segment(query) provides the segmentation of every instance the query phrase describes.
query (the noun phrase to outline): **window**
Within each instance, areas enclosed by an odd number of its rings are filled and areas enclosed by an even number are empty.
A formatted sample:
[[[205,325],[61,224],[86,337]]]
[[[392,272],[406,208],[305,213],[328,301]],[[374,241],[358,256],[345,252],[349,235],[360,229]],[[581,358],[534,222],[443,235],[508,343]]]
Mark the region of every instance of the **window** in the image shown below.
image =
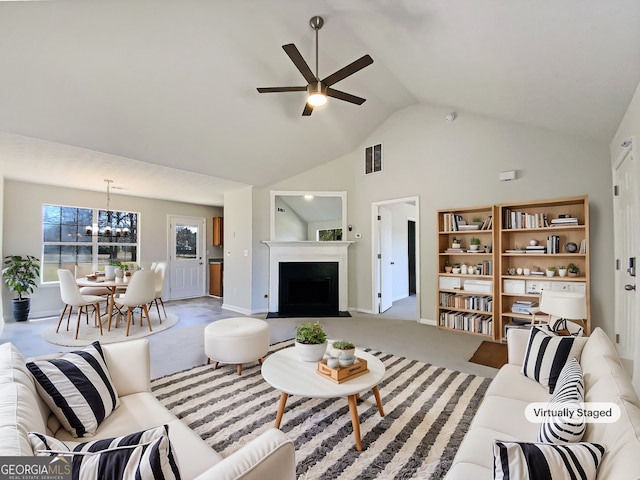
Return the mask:
[[[336,229],[322,229],[317,231],[317,241],[342,241],[342,228]]]
[[[137,262],[137,237],[138,213],[118,211],[111,211],[44,204],[43,209],[43,231],[42,282],[53,282],[58,280],[57,269],[61,268],[76,272],[76,267],[87,272],[108,264],[112,261]]]
[[[365,148],[365,175],[382,171],[382,144],[376,144],[376,145]]]

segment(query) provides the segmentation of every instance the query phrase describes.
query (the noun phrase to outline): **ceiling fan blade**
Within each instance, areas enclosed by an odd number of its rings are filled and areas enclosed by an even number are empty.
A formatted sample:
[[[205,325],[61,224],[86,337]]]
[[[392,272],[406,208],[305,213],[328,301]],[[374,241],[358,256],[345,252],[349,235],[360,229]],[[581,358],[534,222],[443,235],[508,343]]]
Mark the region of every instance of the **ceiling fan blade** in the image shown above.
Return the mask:
[[[327,96],[335,98],[352,103],[359,105],[363,104],[366,100],[366,99],[337,90],[331,88],[327,88]]]
[[[282,47],[308,83],[312,83],[317,81],[317,79],[297,48],[294,44],[287,44],[282,46]]]
[[[322,80],[325,85],[330,86],[351,75],[373,63],[373,59],[368,55],[364,55],[364,56],[348,65]]]
[[[313,110],[313,107],[307,103],[305,103],[305,108],[303,109],[302,116],[310,116]]]
[[[307,86],[293,86],[291,87],[258,87],[257,89],[259,93],[267,93],[286,92],[303,91],[307,91]]]

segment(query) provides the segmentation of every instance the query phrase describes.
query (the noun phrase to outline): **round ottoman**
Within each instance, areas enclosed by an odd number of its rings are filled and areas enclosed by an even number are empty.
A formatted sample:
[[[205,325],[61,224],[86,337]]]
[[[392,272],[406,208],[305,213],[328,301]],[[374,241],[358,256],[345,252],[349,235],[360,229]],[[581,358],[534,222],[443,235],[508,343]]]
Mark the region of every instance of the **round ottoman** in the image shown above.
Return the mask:
[[[242,371],[242,364],[257,360],[262,364],[262,358],[268,353],[270,340],[268,323],[264,321],[249,317],[235,317],[216,321],[208,325],[204,331],[204,347],[207,358],[207,364],[214,360],[214,369],[221,363],[237,364],[238,376]]]

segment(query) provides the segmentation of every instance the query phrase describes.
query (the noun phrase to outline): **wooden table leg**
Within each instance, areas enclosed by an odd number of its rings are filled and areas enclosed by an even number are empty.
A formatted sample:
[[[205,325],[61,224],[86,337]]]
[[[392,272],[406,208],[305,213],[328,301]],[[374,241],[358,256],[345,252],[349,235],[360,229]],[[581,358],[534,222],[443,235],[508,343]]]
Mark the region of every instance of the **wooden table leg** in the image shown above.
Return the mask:
[[[381,417],[384,417],[384,413],[380,395],[377,385],[372,388],[373,393],[375,397],[378,409]]]
[[[275,422],[275,428],[280,428],[281,421],[286,404],[288,398],[288,394],[283,392],[281,395]]]
[[[111,294],[109,296],[108,308],[108,312],[107,317],[108,315],[108,331],[110,331],[111,326],[111,322],[113,313],[114,303],[115,287],[111,290]]]
[[[349,395],[348,398],[349,407],[356,445],[356,449],[359,451],[362,451],[362,446],[360,432],[360,426],[359,417],[357,409],[357,395]]]

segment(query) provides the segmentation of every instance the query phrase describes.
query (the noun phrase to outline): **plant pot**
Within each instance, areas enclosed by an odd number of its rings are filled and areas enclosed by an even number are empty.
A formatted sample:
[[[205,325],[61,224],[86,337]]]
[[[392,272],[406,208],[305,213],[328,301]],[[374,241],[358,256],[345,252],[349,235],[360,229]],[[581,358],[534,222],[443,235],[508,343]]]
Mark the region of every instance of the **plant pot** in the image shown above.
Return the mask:
[[[567,269],[560,269],[559,268],[558,273],[560,277],[565,277],[567,274]]]
[[[470,250],[475,251],[477,251],[479,249],[479,245],[470,245]]]
[[[295,342],[295,347],[297,352],[299,356],[302,361],[311,362],[316,362],[322,359],[327,349],[327,341],[322,344],[304,344]]]
[[[549,277],[553,277],[555,274],[555,270],[546,270],[546,276]]]
[[[24,298],[22,299],[12,299],[12,315],[15,321],[27,321],[30,309],[30,298]]]
[[[117,267],[112,265],[107,265],[104,267],[105,273],[105,279],[108,280],[114,280],[115,278],[115,271]]]
[[[452,271],[452,267],[450,266],[446,266],[444,267],[445,273],[451,273]]]
[[[576,277],[580,274],[573,272],[568,272],[568,276],[571,277]]]
[[[461,270],[459,267],[455,267],[453,268],[452,269],[452,273],[455,274],[460,274]]]
[[[354,356],[355,354],[355,348],[353,348],[351,349],[342,350],[338,349],[334,349],[338,352],[339,352],[338,358],[340,359],[344,354]]]

